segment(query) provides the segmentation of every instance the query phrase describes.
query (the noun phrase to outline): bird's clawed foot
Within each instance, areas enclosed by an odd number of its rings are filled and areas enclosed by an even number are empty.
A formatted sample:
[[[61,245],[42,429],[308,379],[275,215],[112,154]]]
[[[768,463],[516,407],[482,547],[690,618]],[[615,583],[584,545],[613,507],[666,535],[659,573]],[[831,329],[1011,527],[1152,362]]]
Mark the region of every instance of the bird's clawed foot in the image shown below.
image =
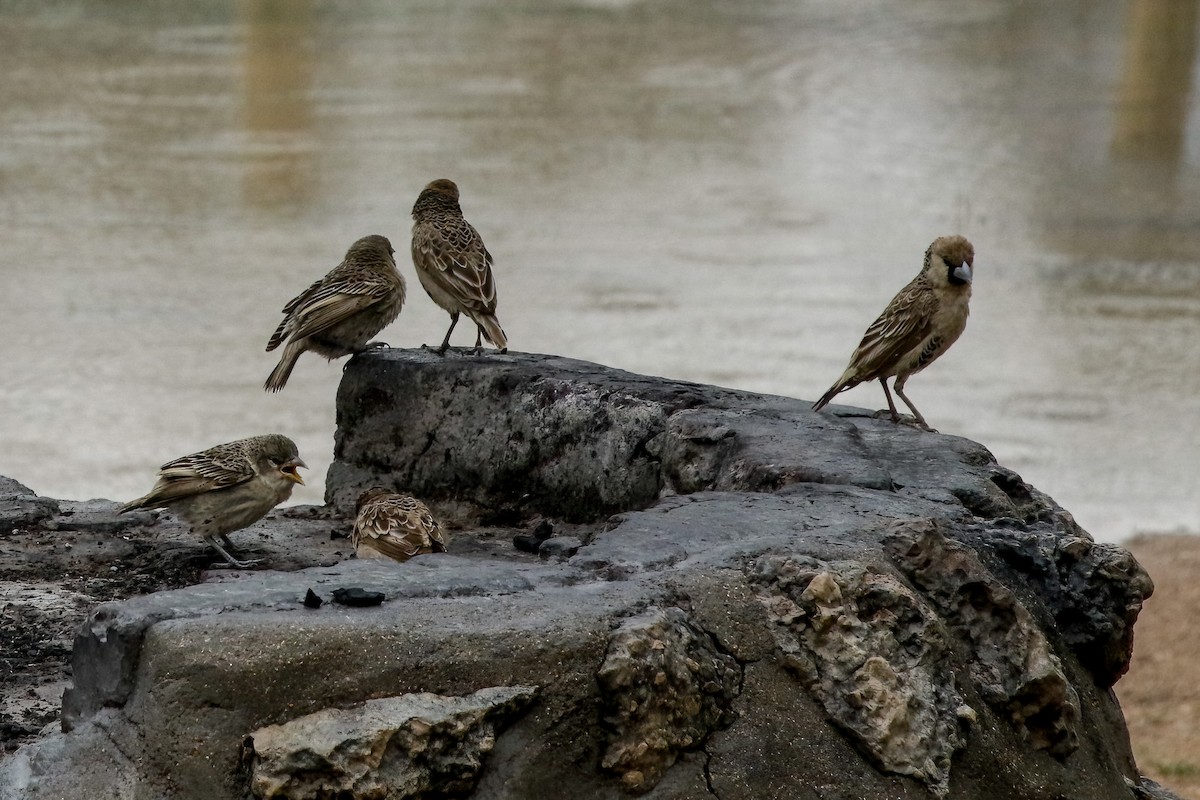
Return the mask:
[[[927,432],[936,433],[938,432],[927,424],[923,418],[917,417],[912,417],[906,415],[895,421],[899,424],[919,429]]]
[[[927,432],[936,433],[939,431],[930,427],[923,418],[897,414],[888,409],[881,409],[873,413],[871,418],[878,419],[888,419],[898,425],[903,425],[916,428]]]
[[[263,559],[253,559],[243,560],[236,558],[212,536],[209,536],[204,539],[212,547],[225,559],[225,563],[211,565],[209,569],[224,569],[232,567],[238,569],[250,569],[261,563]],[[222,533],[221,538],[227,546],[231,544],[227,536]]]
[[[246,560],[232,559],[227,562],[217,562],[209,565],[209,570],[226,569],[253,569],[259,564],[263,563],[264,559],[250,559]]]

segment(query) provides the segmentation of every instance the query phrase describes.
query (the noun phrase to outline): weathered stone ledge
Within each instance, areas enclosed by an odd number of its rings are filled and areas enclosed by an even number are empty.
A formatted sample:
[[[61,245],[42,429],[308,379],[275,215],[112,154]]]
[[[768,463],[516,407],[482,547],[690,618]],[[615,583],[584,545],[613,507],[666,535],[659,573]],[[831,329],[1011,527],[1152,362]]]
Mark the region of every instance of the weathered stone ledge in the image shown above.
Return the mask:
[[[330,509],[345,514],[359,490],[378,483],[412,492],[458,524],[449,552],[397,564],[351,560],[289,572],[263,572],[98,606],[75,642],[75,683],[64,706],[65,732],[26,748],[0,766],[0,798],[82,796],[208,798],[321,796],[348,781],[376,787],[394,774],[396,797],[441,797],[431,776],[453,775],[453,796],[480,798],[962,798],[966,800],[1171,797],[1138,775],[1111,687],[1128,665],[1134,620],[1152,584],[1122,547],[1094,543],[1064,511],[973,442],[899,426],[846,407],[818,416],[802,401],[653,378],[549,356],[382,351],[352,359],[339,390],[335,456],[327,484]],[[507,537],[547,521],[583,542],[570,558],[545,560],[510,547]],[[319,731],[323,768],[299,776],[313,756],[271,749],[269,774],[246,737]],[[377,608],[302,607],[308,588],[324,597],[346,585],[383,591],[388,599]],[[330,732],[369,717],[338,745]],[[413,708],[428,709],[429,725],[413,723]]]

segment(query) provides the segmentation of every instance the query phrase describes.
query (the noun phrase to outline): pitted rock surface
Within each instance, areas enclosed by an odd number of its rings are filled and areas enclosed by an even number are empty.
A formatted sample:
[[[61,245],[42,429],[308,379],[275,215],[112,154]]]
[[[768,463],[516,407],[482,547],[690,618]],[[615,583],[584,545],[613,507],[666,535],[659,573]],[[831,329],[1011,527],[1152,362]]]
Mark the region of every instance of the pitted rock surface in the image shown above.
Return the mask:
[[[1152,584],[1121,549],[1095,545],[1065,511],[971,440],[916,430],[843,405],[815,415],[803,401],[643,376],[553,356],[386,350],[351,359],[339,390],[337,432],[323,520],[304,536],[281,514],[259,523],[280,569],[210,577],[201,584],[97,606],[75,637],[72,687],[64,704],[65,733],[47,735],[0,762],[0,800],[42,800],[67,796],[242,800],[251,786],[239,757],[243,737],[264,728],[404,694],[466,697],[490,687],[539,686],[537,699],[510,716],[460,796],[493,800],[614,800],[635,793],[654,800],[797,798],[916,800],[941,795],[963,800],[1127,800],[1151,786],[1138,773],[1111,686],[1127,664],[1133,622]],[[374,484],[413,493],[455,527],[451,550],[396,564],[354,560],[329,534],[346,529],[356,494]],[[308,590],[327,600],[342,586],[383,593],[378,607],[304,606]],[[532,550],[552,533],[564,545],[545,561]],[[50,506],[20,500],[33,519]]]

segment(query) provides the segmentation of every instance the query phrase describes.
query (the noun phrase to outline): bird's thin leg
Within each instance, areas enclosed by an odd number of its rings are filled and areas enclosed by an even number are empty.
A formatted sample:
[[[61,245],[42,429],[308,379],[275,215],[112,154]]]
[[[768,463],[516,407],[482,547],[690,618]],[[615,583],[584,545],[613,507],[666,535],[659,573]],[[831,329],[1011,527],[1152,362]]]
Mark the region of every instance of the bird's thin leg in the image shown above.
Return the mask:
[[[207,536],[203,539],[210,545],[232,566],[239,569],[247,569],[261,563],[261,559],[243,560],[239,560],[233,557],[217,540],[215,536]]]
[[[449,346],[450,337],[460,317],[460,312],[451,312],[451,323],[443,341],[436,351],[439,355],[444,355]]]
[[[230,551],[236,551],[236,548],[230,539],[227,534],[222,533],[219,536],[226,549]]]
[[[900,416],[895,406],[885,378],[880,378],[880,380],[887,402],[890,413],[891,419],[894,422],[900,422]]]
[[[477,338],[474,350],[474,355],[480,355],[483,349],[482,344],[483,330],[482,326],[477,324]]]
[[[912,412],[917,423],[923,428],[927,430],[931,430],[923,417],[912,402],[907,397],[902,390],[905,383],[905,378],[898,378],[895,382],[894,386],[896,393]]]

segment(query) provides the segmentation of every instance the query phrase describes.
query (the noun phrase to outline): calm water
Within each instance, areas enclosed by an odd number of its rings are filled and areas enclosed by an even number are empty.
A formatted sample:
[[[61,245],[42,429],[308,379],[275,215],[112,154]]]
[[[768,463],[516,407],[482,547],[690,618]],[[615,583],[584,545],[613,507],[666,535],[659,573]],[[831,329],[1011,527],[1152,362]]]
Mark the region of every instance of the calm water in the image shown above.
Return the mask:
[[[910,383],[910,395],[936,428],[975,439],[1067,507],[1099,538],[1116,540],[1140,530],[1200,529],[1200,128],[1193,80],[1195,0],[1007,2],[984,0],[907,0],[903,3],[532,0],[509,2],[170,2],[4,2],[0,14],[0,470],[49,496],[130,498],[145,491],[161,461],[231,438],[278,429],[296,438],[314,476],[294,500],[319,503],[331,449],[339,365],[303,358],[284,394],[269,397],[258,388],[276,359],[262,350],[284,302],[332,266],[359,235],[383,232],[406,254],[412,201],[428,179],[451,176],[462,186],[464,208],[497,258],[501,318],[516,350],[560,353],[638,371],[813,399],[836,378],[865,327],[918,268],[925,246],[940,233],[963,232],[977,245],[975,296],[969,330],[945,359]],[[411,303],[383,338],[399,347],[439,341],[448,318],[421,293],[406,257]],[[846,403],[880,407],[877,384],[843,394]]]

